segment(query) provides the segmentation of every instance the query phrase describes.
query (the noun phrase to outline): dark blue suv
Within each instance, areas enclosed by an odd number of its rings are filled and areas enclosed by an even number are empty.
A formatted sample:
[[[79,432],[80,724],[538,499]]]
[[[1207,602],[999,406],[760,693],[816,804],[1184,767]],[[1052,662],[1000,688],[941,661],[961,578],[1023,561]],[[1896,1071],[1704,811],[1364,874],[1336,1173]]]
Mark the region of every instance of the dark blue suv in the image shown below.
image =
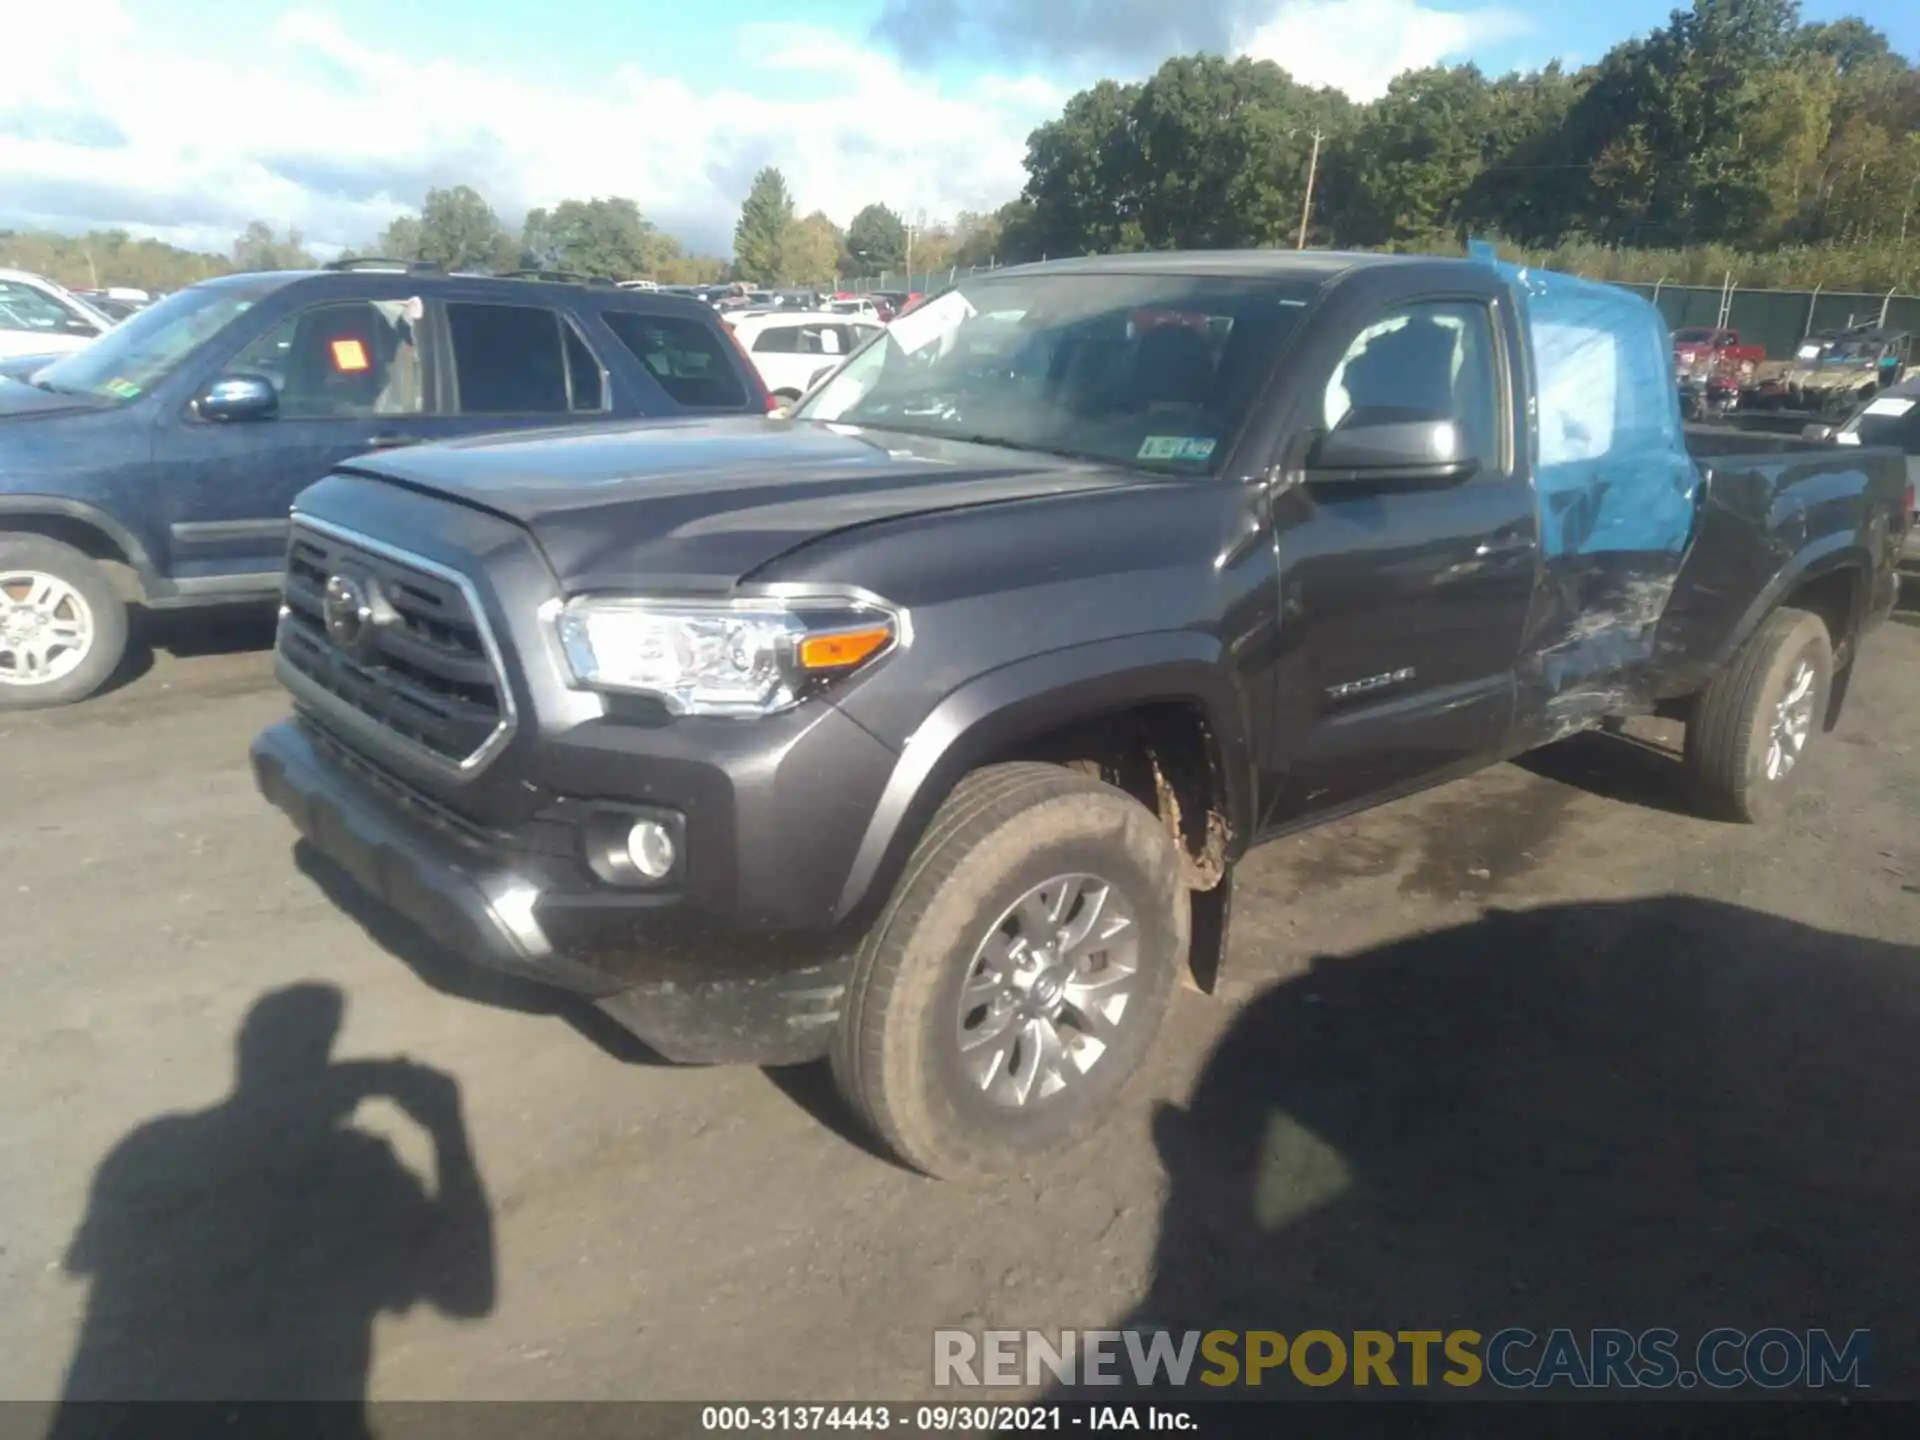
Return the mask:
[[[169,610],[272,597],[283,573],[289,508],[295,494],[350,457],[373,450],[506,430],[710,414],[764,413],[771,404],[759,379],[712,309],[693,300],[566,279],[482,277],[363,262],[318,271],[235,275],[201,283],[138,313],[80,352],[0,381],[0,709],[66,704],[91,694],[115,673],[127,645],[129,604]]]

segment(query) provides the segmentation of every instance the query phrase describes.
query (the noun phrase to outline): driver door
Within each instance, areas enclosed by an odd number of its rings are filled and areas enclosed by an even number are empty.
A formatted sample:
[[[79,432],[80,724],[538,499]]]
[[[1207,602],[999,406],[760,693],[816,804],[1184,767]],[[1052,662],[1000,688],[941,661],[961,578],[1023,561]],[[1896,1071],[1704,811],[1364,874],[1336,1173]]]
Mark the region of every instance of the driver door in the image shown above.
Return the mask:
[[[1516,335],[1493,296],[1419,300],[1394,304],[1368,317],[1325,382],[1315,435],[1331,433],[1350,415],[1384,411],[1449,419],[1462,431],[1475,463],[1470,476],[1440,484],[1317,482],[1308,468],[1274,500],[1281,593],[1281,647],[1274,760],[1282,772],[1268,819],[1275,828],[1390,793],[1495,752],[1506,736],[1513,710],[1513,670],[1535,583],[1539,541],[1526,456],[1516,453],[1516,390],[1510,360]]]
[[[429,332],[418,300],[331,300],[304,307],[276,321],[220,364],[215,375],[264,375],[280,397],[275,414],[256,420],[217,422],[202,419],[191,406],[165,421],[155,443],[156,492],[166,521],[171,573],[178,581],[275,585],[283,567],[290,507],[297,494],[341,462],[365,452],[434,438]]]

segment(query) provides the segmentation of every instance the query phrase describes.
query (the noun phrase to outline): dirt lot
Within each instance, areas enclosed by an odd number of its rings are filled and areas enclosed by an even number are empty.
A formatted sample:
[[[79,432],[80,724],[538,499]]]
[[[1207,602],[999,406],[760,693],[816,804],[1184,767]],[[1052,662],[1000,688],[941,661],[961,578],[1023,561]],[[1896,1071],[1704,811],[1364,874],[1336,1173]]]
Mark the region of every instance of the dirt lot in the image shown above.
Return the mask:
[[[1849,706],[1787,824],[1764,833],[1691,819],[1672,802],[1670,753],[1600,735],[1258,853],[1244,870],[1224,996],[1183,995],[1133,1104],[1099,1142],[1026,1179],[970,1191],[904,1175],[844,1133],[823,1072],[669,1068],[539,992],[488,984],[396,935],[383,944],[328,898],[335,879],[295,852],[289,827],[251,792],[243,749],[285,706],[249,633],[217,635],[85,708],[0,721],[1,850],[14,988],[0,1018],[0,1397],[39,1398],[95,1390],[172,1367],[257,1396],[366,1391],[376,1397],[912,1397],[927,1392],[935,1326],[1089,1327],[1125,1320],[1282,1330],[1531,1326],[1871,1327],[1879,1389],[1920,1393],[1920,1144],[1920,630],[1907,615],[1873,640]],[[324,1048],[328,998],[346,1007],[335,1059],[411,1058],[455,1078],[475,1172],[466,1243],[421,1257],[410,1242],[416,1188],[366,1145],[327,1165],[313,1159],[354,1101],[288,1081],[301,1047]],[[269,1064],[234,1097],[234,1041],[255,1002],[298,981],[321,986],[264,1015]],[[432,1147],[392,1098],[357,1110],[417,1173],[435,1173]]]

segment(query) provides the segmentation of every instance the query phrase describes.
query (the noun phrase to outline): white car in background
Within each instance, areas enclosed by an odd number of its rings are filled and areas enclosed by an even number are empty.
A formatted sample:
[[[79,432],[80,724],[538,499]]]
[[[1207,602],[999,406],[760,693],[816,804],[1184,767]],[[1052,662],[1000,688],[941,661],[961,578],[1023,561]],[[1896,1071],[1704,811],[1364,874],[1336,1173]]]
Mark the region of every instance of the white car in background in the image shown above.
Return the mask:
[[[26,356],[58,356],[78,350],[112,327],[113,321],[55,283],[28,272],[0,269],[0,360]]]
[[[877,324],[882,323],[878,309],[871,300],[859,298],[830,301],[828,308],[832,314],[856,317]]]
[[[876,319],[830,312],[769,312],[747,315],[732,327],[735,335],[774,398],[789,403],[797,401],[811,386],[873,335],[885,328]]]

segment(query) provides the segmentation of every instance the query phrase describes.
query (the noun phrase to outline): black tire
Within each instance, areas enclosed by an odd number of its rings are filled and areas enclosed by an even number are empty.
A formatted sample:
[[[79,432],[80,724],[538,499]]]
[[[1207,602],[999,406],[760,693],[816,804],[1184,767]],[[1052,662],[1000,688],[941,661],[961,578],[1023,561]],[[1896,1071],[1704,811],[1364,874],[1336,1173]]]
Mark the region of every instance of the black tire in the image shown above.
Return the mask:
[[[832,1070],[844,1098],[877,1139],[904,1163],[934,1177],[968,1179],[1003,1174],[1081,1142],[1107,1117],[1150,1050],[1189,944],[1188,903],[1173,842],[1157,816],[1125,793],[1085,774],[1052,765],[1019,763],[989,766],[966,777],[937,812],[858,955],[832,1052]],[[1022,896],[1056,876],[1088,873],[1111,885],[1134,915],[1138,935],[1134,986],[1110,1042],[1091,1064],[1055,1094],[1036,1096],[1018,1108],[996,1103],[966,1074],[955,1027],[962,1022],[961,995],[978,947]]]
[[[1809,612],[1782,608],[1769,617],[1698,697],[1685,737],[1685,761],[1703,809],[1718,817],[1748,823],[1769,822],[1784,809],[1804,775],[1808,751],[1823,728],[1833,677],[1832,645],[1824,621]],[[1769,755],[1777,710],[1805,663],[1812,671],[1810,724],[1785,773],[1769,774]]]
[[[81,551],[57,541],[33,534],[0,534],[0,575],[29,571],[54,577],[69,586],[85,604],[92,620],[92,641],[77,665],[59,678],[38,684],[19,684],[0,678],[0,712],[70,705],[93,694],[111,679],[123,660],[128,643],[129,615],[105,570]]]

